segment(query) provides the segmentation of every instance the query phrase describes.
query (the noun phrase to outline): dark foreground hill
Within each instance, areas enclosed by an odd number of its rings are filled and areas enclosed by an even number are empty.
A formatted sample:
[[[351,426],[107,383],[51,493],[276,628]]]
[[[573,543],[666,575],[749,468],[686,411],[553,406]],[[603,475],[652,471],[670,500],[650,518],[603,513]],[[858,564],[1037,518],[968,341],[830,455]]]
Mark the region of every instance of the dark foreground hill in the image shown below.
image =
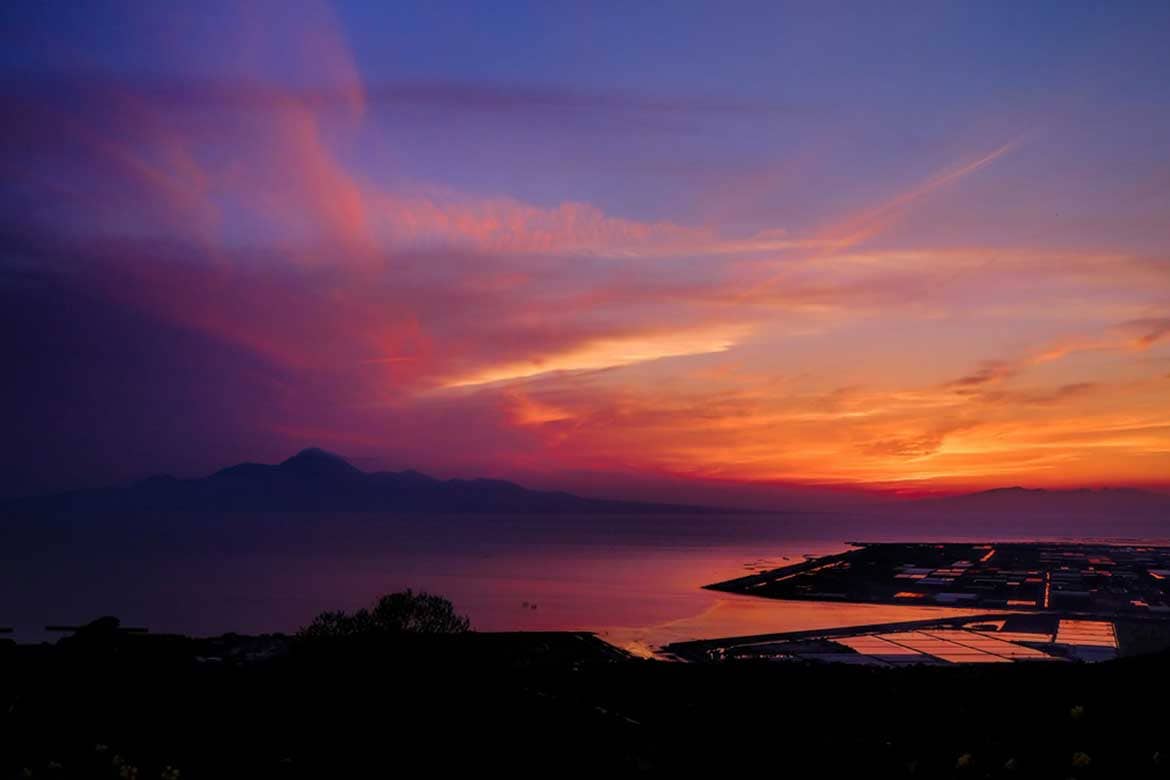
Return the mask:
[[[112,487],[0,502],[0,511],[59,512],[81,511],[92,512],[178,511],[232,512],[245,511],[387,511],[441,513],[702,513],[716,510],[691,506],[592,499],[561,492],[530,490],[511,482],[487,479],[461,479],[439,480],[414,471],[365,473],[338,456],[319,449],[307,449],[277,465],[246,463],[226,468],[205,478],[181,479],[170,476],[155,476],[126,487]]]
[[[0,777],[89,778],[217,778],[517,777],[1036,778],[1165,778],[1170,750],[1164,707],[1170,693],[1170,655],[1149,655],[1093,665],[1054,663],[888,668],[765,662],[679,664],[631,659],[584,634],[469,634],[299,643],[280,636],[195,639],[95,631],[49,646],[0,645]]]

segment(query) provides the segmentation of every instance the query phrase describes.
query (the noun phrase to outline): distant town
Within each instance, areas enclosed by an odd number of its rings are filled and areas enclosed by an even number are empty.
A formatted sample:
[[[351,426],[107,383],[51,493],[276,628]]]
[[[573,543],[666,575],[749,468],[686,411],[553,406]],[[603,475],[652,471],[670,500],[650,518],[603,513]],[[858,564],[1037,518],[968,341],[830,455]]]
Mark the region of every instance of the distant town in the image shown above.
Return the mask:
[[[1062,610],[1111,616],[1119,614],[1170,615],[1170,547],[1136,544],[1016,543],[857,543],[848,551],[705,586],[709,589],[780,599],[838,600],[881,604],[926,604],[980,608]]]
[[[1139,544],[1013,543],[855,543],[852,550],[705,586],[709,589],[777,599],[801,599],[899,605],[916,604],[989,610],[984,614],[836,629],[677,643],[666,648],[667,653],[686,660],[722,660],[732,658],[815,661],[874,665],[939,664],[1069,660],[1095,662],[1170,647],[1170,547]]]

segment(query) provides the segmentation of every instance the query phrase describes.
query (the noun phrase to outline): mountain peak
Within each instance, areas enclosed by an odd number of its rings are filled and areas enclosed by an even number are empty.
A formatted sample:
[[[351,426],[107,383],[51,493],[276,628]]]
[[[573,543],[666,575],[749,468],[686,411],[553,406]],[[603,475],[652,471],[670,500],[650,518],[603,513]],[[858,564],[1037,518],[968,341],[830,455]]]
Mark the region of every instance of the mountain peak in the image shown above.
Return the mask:
[[[164,478],[144,481],[125,488],[109,488],[0,502],[0,513],[12,510],[61,512],[72,511],[121,512],[207,511],[212,512],[298,512],[325,511],[465,513],[505,514],[524,513],[565,514],[702,513],[716,511],[708,508],[586,498],[565,493],[531,490],[500,480],[470,479],[437,480],[414,471],[365,473],[339,455],[317,448],[307,448],[277,465],[242,463],[221,470],[205,478],[186,479]]]
[[[989,489],[966,495],[973,496],[1009,496],[1032,495],[1042,495],[1047,493],[1047,490],[1040,488],[1030,488],[1019,486],[1010,486]]]
[[[324,450],[320,448],[312,447],[303,450],[279,464],[281,470],[305,477],[321,476],[359,475],[363,473],[341,456]]]

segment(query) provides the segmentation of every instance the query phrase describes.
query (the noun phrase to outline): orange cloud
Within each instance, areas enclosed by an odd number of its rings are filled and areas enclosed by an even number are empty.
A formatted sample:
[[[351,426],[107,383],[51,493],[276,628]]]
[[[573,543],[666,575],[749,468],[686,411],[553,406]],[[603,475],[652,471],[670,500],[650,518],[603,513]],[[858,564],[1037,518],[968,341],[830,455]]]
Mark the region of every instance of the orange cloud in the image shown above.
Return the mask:
[[[1126,332],[1134,333],[1131,343],[1134,348],[1141,349],[1146,349],[1161,341],[1170,335],[1170,317],[1163,318],[1149,318],[1134,320],[1122,324],[1121,329]]]
[[[559,353],[485,368],[466,375],[458,376],[445,383],[446,389],[526,379],[552,373],[587,371],[621,367],[668,358],[726,352],[748,333],[743,327],[720,326],[714,328],[689,331],[685,330],[591,340]]]
[[[511,389],[506,392],[511,422],[523,426],[543,425],[549,423],[556,423],[573,419],[573,415],[570,411],[536,399],[521,389]]]

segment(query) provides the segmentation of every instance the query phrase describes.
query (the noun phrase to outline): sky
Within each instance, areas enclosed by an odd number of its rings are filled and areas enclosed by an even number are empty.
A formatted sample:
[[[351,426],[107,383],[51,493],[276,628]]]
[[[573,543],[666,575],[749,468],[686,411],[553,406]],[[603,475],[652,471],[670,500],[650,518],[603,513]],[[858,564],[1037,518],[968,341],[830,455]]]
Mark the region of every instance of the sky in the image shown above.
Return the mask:
[[[916,496],[1010,485],[1170,487],[1170,46],[1170,6],[1165,3],[401,3],[7,3],[0,12],[0,98],[5,118],[0,157],[0,355],[7,366],[0,396],[6,444],[0,457],[0,496],[99,485],[163,472],[193,477],[239,461],[275,462],[308,445],[339,452],[363,468],[414,468],[441,476],[493,476],[590,493],[673,499],[822,489]]]

